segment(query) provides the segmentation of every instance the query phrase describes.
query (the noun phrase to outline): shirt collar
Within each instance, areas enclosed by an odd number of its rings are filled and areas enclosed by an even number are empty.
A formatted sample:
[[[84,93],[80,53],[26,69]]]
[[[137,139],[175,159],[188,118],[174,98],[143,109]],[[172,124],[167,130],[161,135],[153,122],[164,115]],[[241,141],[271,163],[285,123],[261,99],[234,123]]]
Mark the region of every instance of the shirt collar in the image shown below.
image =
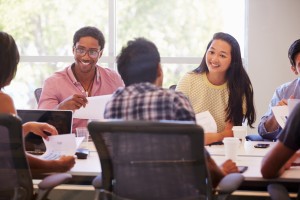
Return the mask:
[[[67,68],[67,73],[73,83],[74,84],[78,84],[79,83],[76,79],[74,75],[72,69],[73,64],[74,66],[74,63],[68,67]]]
[[[77,81],[74,75],[72,70],[72,66],[73,66],[76,64],[74,63],[68,67],[67,68],[67,73],[74,85],[75,84],[79,84],[80,82]],[[99,82],[100,80],[100,71],[98,65],[96,65],[96,81]]]

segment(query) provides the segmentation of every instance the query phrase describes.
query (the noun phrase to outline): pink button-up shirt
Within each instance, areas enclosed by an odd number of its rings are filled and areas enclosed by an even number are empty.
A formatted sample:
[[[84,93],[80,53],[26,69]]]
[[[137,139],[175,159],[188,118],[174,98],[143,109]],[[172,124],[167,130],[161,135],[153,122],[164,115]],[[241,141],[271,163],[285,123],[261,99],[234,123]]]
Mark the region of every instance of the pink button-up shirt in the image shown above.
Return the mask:
[[[81,94],[86,95],[84,89],[80,83],[76,79],[72,71],[71,66],[69,66],[61,71],[55,73],[44,81],[43,87],[40,99],[38,105],[38,109],[56,109],[57,105],[70,96],[77,94]],[[91,92],[91,96],[95,96],[111,94],[118,88],[125,86],[119,74],[114,71],[110,69],[97,66],[97,73],[93,85]],[[82,119],[73,119],[73,123],[72,132],[75,133],[76,127],[86,127],[88,120]]]

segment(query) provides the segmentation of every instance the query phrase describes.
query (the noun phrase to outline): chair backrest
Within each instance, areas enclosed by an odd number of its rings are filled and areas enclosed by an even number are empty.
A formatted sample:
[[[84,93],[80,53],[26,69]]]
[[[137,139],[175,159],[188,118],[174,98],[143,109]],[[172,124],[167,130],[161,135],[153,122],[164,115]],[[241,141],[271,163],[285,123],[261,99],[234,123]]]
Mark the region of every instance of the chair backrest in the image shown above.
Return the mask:
[[[34,91],[35,98],[37,103],[38,103],[42,92],[42,88],[36,88]]]
[[[111,121],[99,122],[95,121],[88,124],[88,128],[99,155],[102,169],[102,182],[104,190],[108,193],[121,198],[132,199],[141,199],[145,200],[150,199],[211,199],[212,191],[211,182],[206,162],[206,152],[204,148],[204,136],[203,129],[194,123],[174,121],[159,121],[155,122],[147,121],[117,121]]]
[[[33,193],[33,186],[32,179],[30,171],[24,149],[22,131],[22,127],[20,119],[12,115],[8,114],[0,114],[0,161],[0,199],[12,199],[13,195],[17,199],[32,199]]]
[[[174,85],[169,86],[170,91],[171,90],[175,90],[177,86],[176,84]]]

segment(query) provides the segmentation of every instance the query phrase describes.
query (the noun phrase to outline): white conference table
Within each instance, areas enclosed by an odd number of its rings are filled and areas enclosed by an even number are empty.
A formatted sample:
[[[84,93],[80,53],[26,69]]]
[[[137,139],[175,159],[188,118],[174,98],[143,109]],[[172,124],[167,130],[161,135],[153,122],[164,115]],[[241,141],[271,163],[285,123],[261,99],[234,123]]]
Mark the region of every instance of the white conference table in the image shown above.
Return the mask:
[[[87,143],[83,143],[79,148],[85,148],[89,149],[90,153],[86,159],[76,159],[76,163],[74,167],[68,172],[71,174],[77,176],[95,176],[99,175],[101,171],[101,167],[99,159],[98,154],[92,141]],[[274,142],[264,142],[265,143],[269,143],[271,146],[265,149],[260,149],[254,148],[254,144],[261,143],[263,142],[253,142],[246,141],[245,144],[246,148],[242,145],[240,145],[238,153],[238,159],[239,165],[247,165],[245,166],[251,165],[255,163],[261,162],[261,158],[273,147]],[[214,145],[210,146],[206,146],[206,148],[213,158],[216,158],[216,163],[221,163],[225,160],[224,153],[224,145]],[[256,159],[251,157],[259,157]],[[256,166],[258,167],[252,171],[257,169],[260,166]],[[248,173],[244,174],[248,176]],[[253,162],[252,164],[251,159]],[[243,158],[240,157],[243,156]],[[247,161],[250,160],[250,162]],[[249,171],[251,170],[246,170]],[[253,173],[249,174],[250,175]]]
[[[274,146],[275,142],[257,141],[245,141],[244,144],[240,144],[239,147],[237,154],[238,156],[257,157],[261,157],[265,156],[268,151]],[[209,146],[210,145],[206,146],[207,151],[212,155],[224,155],[225,152],[224,145],[213,145]],[[254,146],[259,143],[262,144],[270,144],[270,146],[266,148],[255,148]]]
[[[67,183],[60,186],[56,187],[56,189],[66,189],[87,190],[94,190],[92,183],[93,179],[101,173],[101,167],[99,159],[98,154],[95,147],[93,142],[84,142],[78,147],[81,148],[86,148],[90,150],[89,154],[86,159],[80,159],[76,158],[74,167],[70,170],[71,171],[66,172],[72,175],[72,180]],[[35,188],[37,188],[37,184],[40,182],[43,177],[44,176],[40,177],[33,177],[33,181]]]
[[[298,183],[300,183],[300,167],[298,166],[292,167],[288,170],[283,173],[279,178],[271,179],[264,179],[262,176],[260,171],[261,167],[261,163],[263,158],[267,152],[271,150],[275,143],[276,142],[254,141],[245,141],[245,144],[240,144],[238,152],[237,160],[235,161],[238,166],[247,166],[248,168],[243,174],[245,179],[240,189],[243,190],[262,191],[266,191],[267,185],[271,182],[278,182],[282,183],[291,191],[298,192]],[[219,166],[222,163],[226,160],[224,152],[224,145],[213,145],[211,146],[206,146],[206,148],[212,157]],[[257,148],[253,147],[258,143],[266,143],[271,145],[267,148]]]
[[[298,184],[294,184],[300,182],[300,167],[293,167],[285,172],[281,177],[274,179],[264,179],[260,172],[261,162],[264,156],[272,147],[274,143],[270,142],[250,142],[248,148],[245,149],[243,145],[240,146],[236,162],[238,166],[248,166],[248,169],[243,173],[245,180],[242,185],[241,190],[252,190],[256,191],[258,190],[265,191],[267,186],[269,182],[279,182],[292,184],[292,188],[298,186]],[[71,184],[76,184],[91,185],[93,178],[101,173],[101,168],[99,159],[98,154],[92,142],[90,142],[81,146],[83,148],[87,148],[90,150],[90,154],[88,155],[87,159],[76,159],[76,164],[68,173],[72,174],[74,180]],[[224,145],[215,145],[211,146],[205,146],[217,164],[220,164],[225,161],[224,149]],[[270,143],[270,147],[263,149],[257,149],[253,147],[257,143]]]
[[[243,174],[245,178],[245,181],[249,181],[258,182],[262,181],[263,182],[270,182],[271,179],[264,179],[261,174],[260,170],[263,157],[254,156],[250,157],[246,156],[238,156],[236,163],[239,166],[248,166],[248,168]],[[271,180],[273,181],[286,182],[300,182],[300,168],[299,166],[295,166],[288,170],[284,172],[284,173],[281,177],[274,179]],[[224,156],[212,155],[212,157],[218,165],[222,163],[226,160]]]
[[[89,149],[89,154],[87,157],[87,159],[76,159],[76,163],[75,165],[68,173],[72,174],[74,176],[95,176],[99,175],[101,171],[101,167],[97,151],[95,147],[93,142],[83,142],[80,146],[80,148],[84,148]]]

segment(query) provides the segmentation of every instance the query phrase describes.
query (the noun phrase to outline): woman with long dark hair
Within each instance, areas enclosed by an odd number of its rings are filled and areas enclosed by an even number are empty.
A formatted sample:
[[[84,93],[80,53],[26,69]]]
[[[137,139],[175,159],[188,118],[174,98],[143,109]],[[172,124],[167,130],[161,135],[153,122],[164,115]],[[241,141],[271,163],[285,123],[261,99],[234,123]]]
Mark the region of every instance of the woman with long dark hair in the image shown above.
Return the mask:
[[[200,66],[191,72],[189,72],[182,77],[177,86],[176,90],[183,92],[189,99],[196,114],[197,113],[208,111],[211,113],[217,124],[217,132],[209,132],[205,134],[205,143],[210,144],[216,142],[222,141],[224,137],[233,137],[232,127],[240,125],[245,121],[252,129],[256,116],[253,99],[253,88],[248,75],[243,66],[240,50],[240,47],[236,39],[227,33],[219,32],[214,34],[213,38],[208,45]]]

